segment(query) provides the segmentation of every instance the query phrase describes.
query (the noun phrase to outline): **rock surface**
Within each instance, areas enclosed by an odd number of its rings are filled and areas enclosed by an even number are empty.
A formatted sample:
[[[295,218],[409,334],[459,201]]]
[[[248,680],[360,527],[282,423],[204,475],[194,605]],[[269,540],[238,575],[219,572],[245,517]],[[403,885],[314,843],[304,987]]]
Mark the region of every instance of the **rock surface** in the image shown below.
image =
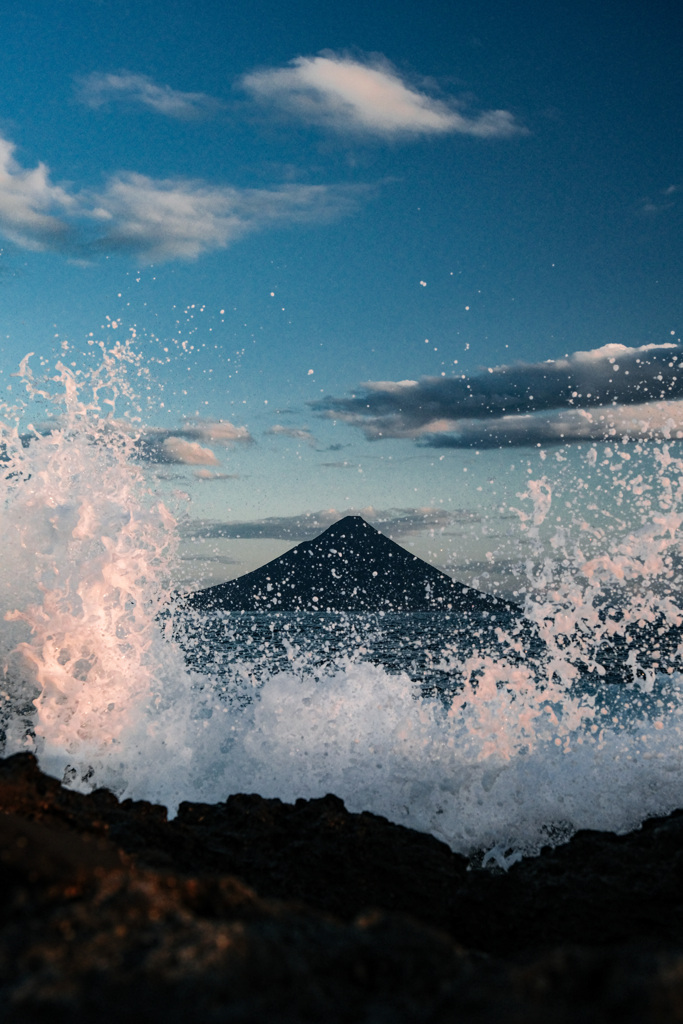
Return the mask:
[[[143,1021],[150,1022],[378,1022],[654,1022],[683,1020],[683,812],[650,822],[626,837],[584,831],[562,846],[497,873],[476,869],[436,840],[368,814],[349,814],[336,796],[290,804],[239,794],[218,805],[184,804],[170,823],[162,807],[118,800],[104,790],[85,796],[66,790],[42,773],[27,753],[0,762],[0,1020],[13,1024]]]
[[[406,550],[382,534],[359,516],[346,516],[312,540],[304,542],[262,567],[235,580],[199,591],[189,598],[189,604],[198,608],[219,608],[227,610],[334,611],[407,611],[430,610],[488,611],[495,614],[506,609],[519,614],[519,609],[506,602],[455,582],[452,578]]]

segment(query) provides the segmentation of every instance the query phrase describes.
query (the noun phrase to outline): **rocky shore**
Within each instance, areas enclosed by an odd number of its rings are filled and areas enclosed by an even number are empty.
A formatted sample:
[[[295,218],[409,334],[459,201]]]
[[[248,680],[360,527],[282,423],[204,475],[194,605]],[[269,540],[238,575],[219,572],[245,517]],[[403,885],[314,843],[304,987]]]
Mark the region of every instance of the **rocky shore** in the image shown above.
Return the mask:
[[[217,805],[183,804],[172,822],[161,807],[117,799],[103,790],[86,796],[69,791],[41,772],[30,754],[0,760],[0,1020],[12,1024],[140,1021],[275,1024],[301,1022],[392,1024],[396,1022],[639,1022],[683,1022],[683,812],[649,822],[628,836],[583,831],[565,845],[517,863],[506,873],[477,869],[436,840],[369,814],[349,814],[336,796],[291,804],[238,794]]]

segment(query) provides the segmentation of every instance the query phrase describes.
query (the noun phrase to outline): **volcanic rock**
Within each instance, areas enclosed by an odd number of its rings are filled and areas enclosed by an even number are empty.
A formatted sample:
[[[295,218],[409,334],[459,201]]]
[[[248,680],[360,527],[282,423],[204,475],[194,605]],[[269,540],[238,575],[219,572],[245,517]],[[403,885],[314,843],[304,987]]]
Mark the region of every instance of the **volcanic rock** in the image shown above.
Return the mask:
[[[513,607],[506,602],[455,582],[452,578],[406,550],[382,534],[359,516],[346,516],[312,540],[303,542],[270,563],[235,580],[199,591],[189,598],[189,603],[196,608],[219,608],[227,610],[334,611],[402,611],[443,610],[484,613],[499,612]]]
[[[244,1024],[469,1022],[473,1024],[619,1021],[634,1024],[683,1021],[683,811],[648,823],[628,836],[582,831],[566,844],[515,864],[507,873],[481,870],[434,839],[368,814],[349,814],[335,796],[288,805],[254,796],[234,796],[217,805],[182,804],[177,818],[168,822],[165,809],[143,802],[120,801],[104,790],[81,796],[41,773],[31,754],[0,761],[0,1019],[8,1024],[112,1024],[127,1020],[157,1024],[198,1021]]]

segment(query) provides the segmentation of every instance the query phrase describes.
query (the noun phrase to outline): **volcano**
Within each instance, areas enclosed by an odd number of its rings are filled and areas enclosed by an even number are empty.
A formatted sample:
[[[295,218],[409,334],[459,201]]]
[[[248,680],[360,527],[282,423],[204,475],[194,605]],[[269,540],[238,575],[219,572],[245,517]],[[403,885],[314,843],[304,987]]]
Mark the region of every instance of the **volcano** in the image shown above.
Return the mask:
[[[302,543],[258,569],[237,579],[196,592],[187,601],[194,607],[202,609],[290,611],[423,611],[430,610],[487,612],[514,608],[509,603],[458,583],[449,576],[408,551],[381,533],[359,516],[350,515],[339,520],[314,539]]]

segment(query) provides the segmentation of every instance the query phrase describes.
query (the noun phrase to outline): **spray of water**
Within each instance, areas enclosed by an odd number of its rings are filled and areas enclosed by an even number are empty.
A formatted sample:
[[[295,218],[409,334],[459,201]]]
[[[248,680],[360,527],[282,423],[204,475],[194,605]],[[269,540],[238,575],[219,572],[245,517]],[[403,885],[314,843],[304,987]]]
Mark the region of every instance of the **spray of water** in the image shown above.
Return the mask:
[[[174,519],[163,504],[151,498],[135,457],[140,433],[132,422],[115,420],[115,403],[127,387],[127,371],[137,360],[125,346],[102,352],[102,363],[91,373],[75,371],[58,362],[54,376],[38,385],[26,357],[19,370],[32,404],[39,400],[52,417],[44,427],[22,426],[21,410],[6,408],[2,432],[4,489],[3,534],[1,541],[4,687],[4,722],[7,750],[32,746],[47,770],[79,786],[91,781],[124,792],[148,775],[155,748],[162,748],[181,763],[191,761],[191,751],[180,727],[179,713],[192,685],[179,650],[164,641],[160,618],[169,593],[165,578],[174,548]]]
[[[545,477],[531,481],[521,498],[520,530],[532,548],[525,613],[532,629],[498,636],[507,654],[481,650],[464,657],[455,644],[444,650],[441,671],[457,673],[460,682],[447,699],[426,695],[407,675],[370,664],[348,651],[321,667],[290,646],[287,665],[256,671],[246,656],[228,672],[189,667],[177,637],[184,627],[170,597],[169,572],[175,553],[175,518],[150,491],[139,461],[141,425],[115,408],[140,370],[139,358],[125,346],[101,352],[101,363],[88,373],[62,364],[39,384],[27,357],[20,369],[29,404],[2,410],[1,436],[3,527],[0,543],[2,742],[5,753],[32,748],[46,770],[81,790],[104,785],[118,794],[162,802],[173,811],[182,799],[216,801],[242,790],[290,800],[336,792],[352,810],[369,809],[413,827],[432,832],[463,852],[482,850],[501,865],[585,826],[619,830],[633,827],[647,815],[666,812],[683,802],[683,681],[676,666],[681,653],[671,637],[682,621],[671,586],[677,579],[677,535],[683,513],[683,465],[664,444],[655,451],[650,479],[620,455],[589,453],[587,465],[613,497],[584,516],[590,501],[570,508]],[[52,413],[48,427],[26,424],[27,409],[39,402]],[[637,512],[635,522],[617,514],[625,499]]]

